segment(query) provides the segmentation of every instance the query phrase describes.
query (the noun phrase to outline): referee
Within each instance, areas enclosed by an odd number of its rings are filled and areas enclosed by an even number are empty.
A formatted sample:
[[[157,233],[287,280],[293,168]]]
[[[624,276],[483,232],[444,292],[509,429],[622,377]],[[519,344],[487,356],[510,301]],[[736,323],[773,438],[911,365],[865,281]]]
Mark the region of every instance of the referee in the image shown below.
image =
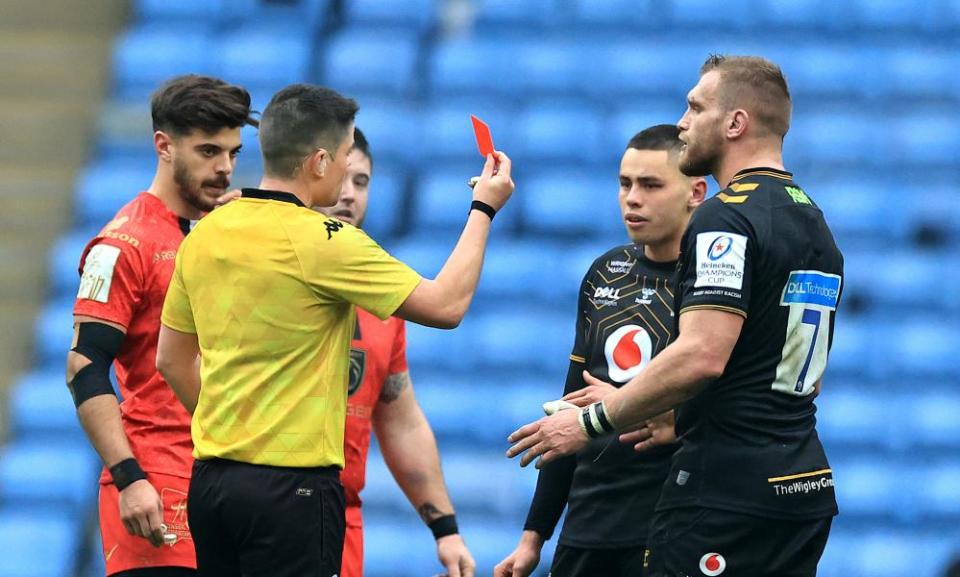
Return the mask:
[[[642,420],[679,405],[676,428],[681,441],[659,501],[651,529],[648,577],[747,575],[754,577],[814,577],[837,509],[832,471],[817,434],[814,402],[826,366],[842,284],[843,258],[819,208],[782,164],[782,146],[791,118],[791,101],[786,81],[778,65],[759,57],[711,56],[703,65],[699,82],[687,95],[688,108],[678,125],[685,145],[680,156],[680,170],[689,175],[712,175],[724,189],[697,209],[682,240],[677,282],[678,338],[627,385],[577,414],[569,410],[525,427],[512,435],[511,456],[530,448],[522,463],[543,454],[543,462],[581,449],[597,432],[632,429]]]
[[[192,432],[196,459],[188,499],[189,522],[194,534],[199,572],[208,576],[267,575],[274,577],[330,577],[339,574],[344,535],[344,496],[338,473],[342,470],[350,340],[355,326],[355,304],[383,319],[394,315],[423,324],[453,329],[461,321],[476,289],[492,217],[513,192],[509,158],[501,152],[487,158],[461,238],[435,280],[424,279],[385,252],[359,229],[310,209],[335,205],[347,170],[358,104],[326,88],[297,83],[274,95],[262,116],[259,134],[265,173],[258,189],[244,189],[243,196],[202,220],[181,246],[163,310],[157,366],[187,409],[193,413]]]

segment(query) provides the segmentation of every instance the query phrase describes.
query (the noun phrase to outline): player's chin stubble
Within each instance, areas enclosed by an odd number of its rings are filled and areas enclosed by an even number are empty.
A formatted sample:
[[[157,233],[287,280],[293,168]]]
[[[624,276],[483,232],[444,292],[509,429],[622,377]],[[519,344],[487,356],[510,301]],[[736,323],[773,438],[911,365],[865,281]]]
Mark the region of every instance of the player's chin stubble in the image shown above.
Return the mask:
[[[211,212],[216,206],[215,199],[207,197],[203,194],[203,188],[204,183],[195,180],[191,178],[188,168],[182,163],[175,160],[174,163],[173,178],[179,190],[181,198],[191,206],[196,209],[203,212]],[[229,186],[229,179],[221,178],[214,181],[205,183],[226,190]]]

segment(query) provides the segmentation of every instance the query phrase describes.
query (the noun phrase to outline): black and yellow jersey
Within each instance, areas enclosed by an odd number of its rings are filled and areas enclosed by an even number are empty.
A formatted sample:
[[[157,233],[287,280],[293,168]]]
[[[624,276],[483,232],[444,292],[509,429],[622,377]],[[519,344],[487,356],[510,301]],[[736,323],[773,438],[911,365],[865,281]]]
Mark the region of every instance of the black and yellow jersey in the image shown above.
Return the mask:
[[[746,317],[741,333],[723,374],[678,410],[677,431],[681,439],[658,509],[688,506],[716,508],[775,518],[810,519],[836,515],[833,476],[815,427],[815,386],[825,371],[842,284],[843,259],[820,209],[788,172],[760,167],[738,173],[728,187],[704,203],[693,216],[681,244],[676,305],[679,315],[699,309],[719,309]]]
[[[644,453],[635,452],[632,445],[620,443],[616,434],[611,434],[593,440],[577,455],[561,459],[542,470],[525,528],[549,538],[566,503],[567,513],[559,540],[564,546],[586,548],[634,547],[645,545],[648,526],[676,446],[661,447]],[[565,393],[585,387],[581,372],[586,369],[595,377],[620,388],[641,372],[655,355],[668,345],[674,332],[672,279],[677,261],[655,262],[644,257],[643,247],[631,244],[614,248],[595,260],[581,283],[575,336]]]

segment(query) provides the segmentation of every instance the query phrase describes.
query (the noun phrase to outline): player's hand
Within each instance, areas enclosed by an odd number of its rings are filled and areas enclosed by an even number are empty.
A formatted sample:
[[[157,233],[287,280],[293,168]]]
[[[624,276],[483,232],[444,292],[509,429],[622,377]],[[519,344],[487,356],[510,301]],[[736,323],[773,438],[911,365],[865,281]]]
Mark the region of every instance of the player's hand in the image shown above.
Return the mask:
[[[515,550],[494,568],[494,577],[527,577],[535,570],[539,563],[543,544],[543,540],[535,531],[524,531],[523,536]]]
[[[507,452],[507,457],[512,458],[525,452],[519,464],[524,467],[538,457],[536,465],[538,469],[557,458],[575,453],[587,445],[589,439],[579,424],[578,411],[570,410],[561,410],[550,416],[524,426],[514,432],[508,437],[508,441],[513,444]]]
[[[506,203],[510,197],[515,187],[511,174],[512,164],[510,159],[505,153],[497,151],[492,155],[488,155],[479,180],[473,188],[473,199],[481,201],[499,211]]]
[[[162,503],[159,495],[154,487],[144,478],[129,485],[120,492],[119,501],[119,510],[122,522],[128,533],[132,535],[147,538],[154,547],[159,547],[164,544],[163,532],[161,528],[162,518]]]
[[[583,377],[587,385],[586,387],[570,393],[564,396],[561,400],[569,402],[582,408],[603,400],[609,394],[617,390],[614,386],[595,378],[586,371],[583,371]]]
[[[215,202],[215,207],[222,206],[232,201],[242,197],[242,191],[239,189],[236,189],[229,191],[219,197]]]
[[[437,553],[440,563],[444,566],[449,577],[474,577],[476,570],[476,564],[465,544],[462,538],[459,534],[454,534],[439,538],[437,541]]]
[[[646,421],[644,425],[638,429],[619,436],[620,442],[634,445],[635,451],[640,452],[656,447],[676,442],[677,438],[675,430],[675,412],[671,410]]]

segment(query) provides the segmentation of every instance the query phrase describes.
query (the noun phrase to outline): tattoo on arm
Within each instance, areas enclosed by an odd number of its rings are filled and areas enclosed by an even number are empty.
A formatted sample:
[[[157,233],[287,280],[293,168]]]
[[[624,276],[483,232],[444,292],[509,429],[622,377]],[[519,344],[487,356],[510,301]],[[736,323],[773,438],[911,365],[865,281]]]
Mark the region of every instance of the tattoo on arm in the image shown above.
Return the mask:
[[[427,502],[420,506],[417,510],[423,521],[427,524],[445,515],[438,508],[431,503]]]
[[[393,374],[387,377],[379,397],[379,401],[388,404],[396,400],[400,395],[411,383],[410,377],[408,372],[404,372]]]

